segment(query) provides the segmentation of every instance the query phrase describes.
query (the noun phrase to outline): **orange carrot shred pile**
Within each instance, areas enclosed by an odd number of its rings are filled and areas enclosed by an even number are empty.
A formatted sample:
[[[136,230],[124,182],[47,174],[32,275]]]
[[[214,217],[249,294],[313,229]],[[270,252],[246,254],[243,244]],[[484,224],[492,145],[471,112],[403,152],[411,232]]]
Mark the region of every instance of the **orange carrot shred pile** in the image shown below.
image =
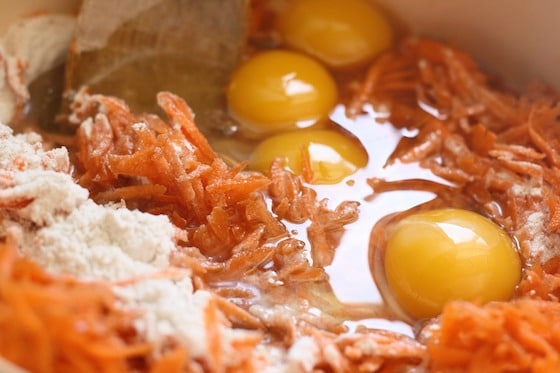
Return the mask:
[[[0,245],[0,355],[21,367],[33,372],[61,372],[65,371],[94,372],[128,372],[137,364],[143,365],[151,352],[151,346],[139,339],[132,325],[135,316],[115,308],[116,299],[109,286],[97,283],[84,283],[71,278],[65,278],[50,276],[29,260],[19,256],[15,243],[10,239]]]
[[[85,284],[74,279],[50,276],[28,260],[19,257],[13,240],[0,244],[0,355],[31,371],[204,371],[227,371],[221,351],[224,341],[219,327],[253,329],[252,337],[232,342],[240,357],[235,371],[255,371],[264,362],[250,359],[256,344],[270,342],[287,349],[303,335],[319,345],[311,371],[401,371],[412,366],[438,372],[553,371],[560,363],[560,207],[560,98],[549,88],[535,87],[522,96],[512,93],[479,70],[473,59],[459,49],[430,39],[408,38],[373,62],[348,107],[349,115],[358,115],[366,104],[387,109],[387,121],[397,128],[414,129],[415,136],[403,137],[385,166],[415,161],[446,183],[418,179],[389,181],[373,177],[368,182],[375,193],[409,189],[427,190],[437,195],[431,206],[467,206],[493,219],[517,239],[525,268],[514,301],[481,305],[464,302],[449,302],[439,319],[424,330],[425,344],[395,333],[373,330],[344,335],[340,321],[307,312],[314,299],[304,297],[328,284],[324,267],[330,265],[345,226],[358,218],[358,202],[347,201],[330,210],[303,181],[314,177],[308,168],[303,180],[283,168],[280,160],[272,164],[270,177],[244,170],[244,164],[231,168],[216,154],[197,127],[187,103],[171,93],[161,92],[156,99],[168,118],[168,123],[154,115],[132,113],[123,101],[110,97],[79,93],[72,105],[72,120],[78,124],[76,177],[98,203],[117,202],[154,214],[166,214],[177,227],[178,248],[171,263],[192,269],[194,287],[215,292],[205,314],[210,356],[204,363],[194,362],[188,351],[172,344],[155,359],[150,345],[140,340],[131,324],[135,317],[114,307],[115,296],[105,284]],[[264,304],[283,306],[289,301],[300,314],[260,314],[251,308],[258,296]],[[309,223],[310,261],[303,243],[292,236],[283,222]],[[29,349],[36,351],[33,359],[29,359]]]
[[[416,162],[448,183],[441,183],[420,179],[387,181],[374,177],[368,181],[376,193],[394,190],[427,190],[438,196],[421,208],[449,206],[473,209],[499,223],[518,241],[524,268],[515,299],[508,303],[496,303],[480,306],[464,302],[452,302],[446,306],[441,317],[427,342],[431,372],[553,372],[560,366],[560,340],[558,326],[560,316],[560,193],[560,96],[548,87],[532,86],[526,94],[517,95],[501,86],[479,70],[472,58],[456,48],[430,39],[410,38],[402,41],[398,48],[385,54],[370,67],[366,78],[348,108],[350,115],[358,114],[366,103],[385,108],[388,113],[387,121],[396,127],[417,130],[416,136],[403,137],[387,163],[388,168],[398,162]]]
[[[431,370],[439,372],[540,372],[544,373],[556,371],[560,364],[560,303],[537,300],[520,299],[509,302],[492,303],[482,307],[464,302],[454,302],[447,304],[441,316],[440,329],[435,329],[432,336],[428,341],[427,346],[431,361]]]
[[[438,194],[439,205],[471,208],[493,219],[518,239],[521,255],[528,268],[535,263],[537,269],[524,271],[520,294],[538,294],[546,299],[554,299],[560,292],[559,281],[553,281],[553,277],[560,278],[559,268],[549,266],[544,272],[537,267],[560,253],[554,242],[560,235],[560,172],[558,168],[560,160],[560,97],[548,88],[534,86],[524,95],[517,95],[496,84],[478,68],[472,58],[456,48],[430,39],[410,38],[404,40],[397,50],[389,52],[373,64],[349,108],[351,114],[357,114],[364,104],[383,105],[388,108],[388,121],[396,126],[419,130],[416,136],[403,138],[389,159],[388,167],[397,162],[416,162],[451,184],[439,187],[427,181],[401,180],[389,182],[371,178],[370,185],[377,191],[415,189],[432,191]],[[547,281],[537,281],[543,277],[547,277]]]
[[[163,92],[158,95],[158,102],[170,118],[170,126],[154,115],[133,115],[120,99],[98,95],[79,95],[73,105],[74,113],[79,122],[85,122],[77,132],[79,183],[91,191],[93,199],[103,202],[124,200],[128,207],[158,214],[167,214],[174,223],[188,232],[188,244],[198,249],[204,256],[227,262],[227,267],[219,267],[222,278],[234,278],[271,259],[272,255],[271,247],[260,247],[267,242],[290,235],[279,218],[298,223],[310,220],[309,239],[315,266],[321,268],[331,262],[341,233],[345,225],[357,219],[357,203],[347,202],[332,211],[326,207],[326,201],[318,201],[315,191],[302,186],[301,180],[277,166],[270,179],[261,174],[244,172],[242,166],[230,168],[212,149],[195,124],[190,109],[184,101],[173,94]],[[270,210],[263,196],[267,188],[271,193],[274,215]]]

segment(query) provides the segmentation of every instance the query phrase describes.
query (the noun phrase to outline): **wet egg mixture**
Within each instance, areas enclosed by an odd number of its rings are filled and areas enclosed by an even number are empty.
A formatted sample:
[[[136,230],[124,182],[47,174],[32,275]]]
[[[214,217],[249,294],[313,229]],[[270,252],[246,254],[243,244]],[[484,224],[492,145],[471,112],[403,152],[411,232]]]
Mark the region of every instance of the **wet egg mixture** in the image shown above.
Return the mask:
[[[233,147],[244,150],[220,149],[229,159],[248,162],[248,168],[267,174],[274,159],[282,159],[283,167],[300,176],[323,198],[327,198],[333,206],[344,200],[355,200],[360,202],[360,215],[357,221],[347,226],[332,262],[325,267],[333,293],[348,309],[347,317],[359,318],[363,325],[406,331],[407,327],[376,318],[380,314],[409,322],[437,316],[449,300],[466,300],[482,302],[510,299],[521,277],[521,263],[516,242],[505,230],[471,205],[455,207],[453,200],[447,208],[419,210],[388,224],[381,220],[385,216],[404,211],[437,198],[436,193],[403,189],[392,193],[374,193],[367,180],[373,178],[396,180],[421,179],[444,184],[448,183],[417,162],[387,162],[400,141],[416,137],[416,129],[393,126],[387,118],[389,109],[382,103],[364,105],[359,112],[350,113],[349,103],[356,94],[357,85],[367,72],[365,68],[399,41],[386,16],[369,1],[300,0],[284,2],[277,6],[269,2],[254,2],[256,12],[265,21],[256,24],[250,52],[234,73],[226,92],[228,110],[237,125],[233,137],[239,142]],[[427,116],[437,110],[419,102]],[[390,306],[390,310],[381,312],[378,306],[384,302]],[[353,315],[352,306],[361,309],[360,316]],[[368,316],[367,305],[372,305]]]
[[[508,88],[503,81],[482,71],[471,56],[447,42],[410,34],[389,14],[370,0],[251,0],[251,22],[241,58],[221,91],[217,112],[201,110],[174,92],[160,90],[155,97],[156,110],[139,110],[122,98],[99,94],[93,86],[66,93],[69,103],[55,124],[72,135],[43,131],[45,151],[39,137],[18,134],[0,125],[0,158],[6,153],[6,170],[0,170],[0,232],[4,234],[0,247],[0,325],[1,329],[43,343],[44,366],[95,366],[119,371],[271,372],[428,372],[551,371],[560,365],[560,145],[560,98],[552,88],[536,83],[520,94]],[[28,348],[5,349],[0,336],[0,354],[26,368]],[[127,70],[159,61],[149,57],[111,72],[126,89]],[[65,310],[64,325],[94,325],[92,335],[48,321]],[[33,292],[11,291],[30,301],[24,310],[20,298],[3,296],[3,288],[28,288]],[[30,314],[43,328],[24,328]],[[64,296],[66,288],[74,288],[77,302]],[[155,79],[146,81],[146,91],[158,85]],[[5,308],[16,322],[1,317]],[[60,141],[69,148],[49,148]],[[19,128],[36,119],[28,117]]]

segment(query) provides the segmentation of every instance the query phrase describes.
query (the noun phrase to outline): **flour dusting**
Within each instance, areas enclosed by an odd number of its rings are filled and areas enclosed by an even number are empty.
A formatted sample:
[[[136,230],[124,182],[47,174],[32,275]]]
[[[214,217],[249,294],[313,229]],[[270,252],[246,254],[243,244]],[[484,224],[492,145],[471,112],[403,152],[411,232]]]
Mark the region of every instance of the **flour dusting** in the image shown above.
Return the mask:
[[[105,206],[97,204],[88,198],[88,191],[76,184],[68,173],[69,162],[67,149],[44,150],[41,144],[41,137],[35,134],[23,135],[14,135],[8,127],[0,124],[0,200],[3,207],[0,211],[0,234],[8,229],[20,230],[20,251],[51,273],[75,276],[83,280],[114,282],[113,288],[120,300],[120,307],[140,314],[136,322],[138,331],[157,346],[162,345],[172,337],[189,348],[194,357],[204,357],[207,353],[204,314],[210,295],[204,291],[194,292],[189,272],[185,270],[174,269],[172,276],[161,275],[165,270],[169,270],[169,256],[176,249],[175,236],[176,229],[166,216],[157,216],[133,210],[117,205]]]

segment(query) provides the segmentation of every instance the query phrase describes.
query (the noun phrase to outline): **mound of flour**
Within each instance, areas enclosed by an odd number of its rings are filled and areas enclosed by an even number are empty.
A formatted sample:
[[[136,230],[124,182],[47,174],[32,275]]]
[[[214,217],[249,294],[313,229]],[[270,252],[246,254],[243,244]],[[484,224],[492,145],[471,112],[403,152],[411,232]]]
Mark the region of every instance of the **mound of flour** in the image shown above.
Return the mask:
[[[88,191],[76,184],[68,173],[69,165],[67,149],[43,150],[41,139],[37,134],[14,135],[9,127],[0,124],[0,234],[8,229],[17,229],[21,235],[20,251],[51,273],[72,275],[83,280],[103,280],[117,283],[130,279],[143,278],[139,281],[125,282],[129,285],[114,285],[114,291],[121,298],[123,308],[140,311],[141,315],[137,322],[138,329],[149,340],[157,344],[162,343],[171,336],[186,345],[194,357],[201,357],[206,354],[204,310],[211,296],[205,291],[193,292],[192,283],[188,272],[175,270],[173,279],[153,276],[169,267],[169,256],[176,248],[174,237],[175,229],[166,216],[157,216],[127,209],[121,206],[106,206],[98,205],[88,198]]]
[[[0,124],[0,238],[7,230],[18,231],[20,239],[20,252],[33,260],[46,270],[55,274],[71,275],[83,280],[110,282],[122,308],[140,314],[135,322],[136,330],[157,347],[163,347],[170,339],[174,339],[187,348],[192,359],[209,360],[211,336],[207,334],[208,327],[205,312],[213,295],[206,291],[194,291],[189,271],[173,268],[169,276],[161,276],[162,272],[170,270],[169,256],[176,250],[175,229],[166,216],[158,216],[131,210],[119,205],[99,205],[88,198],[88,191],[75,183],[69,174],[70,164],[67,151],[63,148],[45,150],[38,134],[14,134],[9,127]],[[309,372],[318,358],[319,345],[310,338],[303,338],[288,349],[261,344],[254,349],[253,358],[259,365],[255,370],[269,373]],[[242,363],[235,348],[236,344],[248,337],[254,339],[256,332],[219,326],[223,360],[236,366]]]

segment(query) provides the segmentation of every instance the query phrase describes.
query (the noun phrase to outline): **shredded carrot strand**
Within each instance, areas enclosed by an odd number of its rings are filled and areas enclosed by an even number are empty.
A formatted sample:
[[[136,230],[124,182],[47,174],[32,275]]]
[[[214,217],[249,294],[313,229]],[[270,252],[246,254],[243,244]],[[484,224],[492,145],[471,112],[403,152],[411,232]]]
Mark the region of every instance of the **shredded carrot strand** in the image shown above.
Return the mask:
[[[0,243],[0,330],[0,355],[25,369],[44,372],[75,371],[94,372],[98,371],[125,372],[129,370],[133,361],[146,359],[151,352],[151,347],[138,338],[132,328],[133,316],[117,309],[114,304],[116,300],[109,287],[98,283],[83,283],[71,278],[49,276],[30,261],[18,256],[16,246],[13,242]],[[33,351],[33,358],[29,358],[29,351]]]

